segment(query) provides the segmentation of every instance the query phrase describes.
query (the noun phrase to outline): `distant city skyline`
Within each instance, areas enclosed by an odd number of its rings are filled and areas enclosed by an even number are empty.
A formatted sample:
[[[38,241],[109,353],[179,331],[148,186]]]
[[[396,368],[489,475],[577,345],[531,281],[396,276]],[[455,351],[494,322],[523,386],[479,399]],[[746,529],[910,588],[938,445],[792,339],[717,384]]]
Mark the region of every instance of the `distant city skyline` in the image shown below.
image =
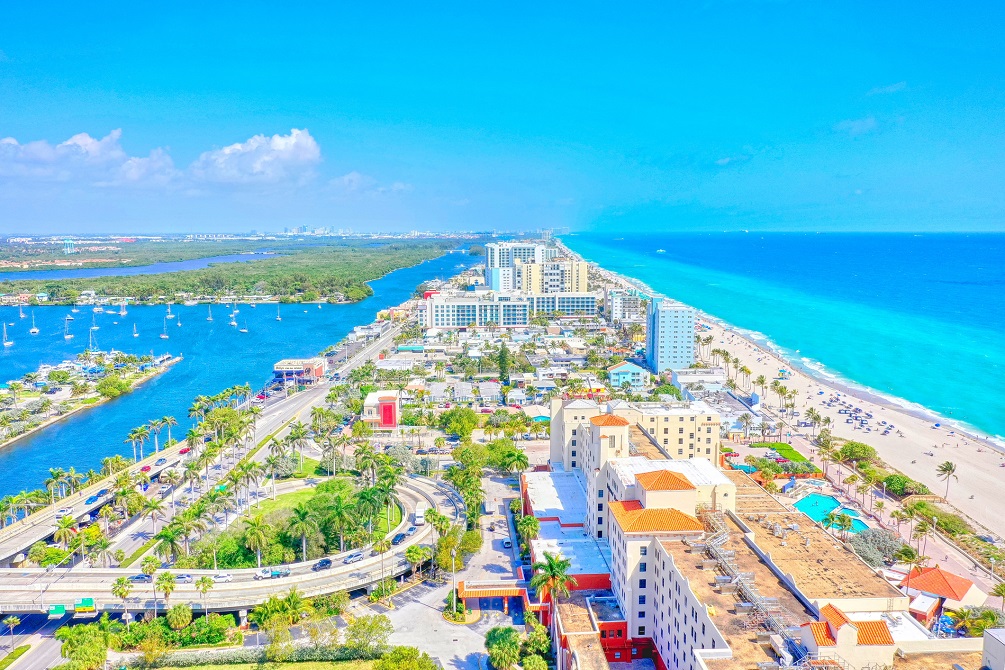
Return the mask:
[[[213,3],[155,12],[136,3],[54,3],[44,13],[26,4],[7,7],[0,35],[0,235],[281,231],[301,226],[370,231],[571,229],[633,231],[1004,231],[1005,216],[1005,50],[1000,39],[1005,11],[997,5],[888,4],[710,3],[694,8],[586,3],[570,7],[511,4],[505,6],[319,5],[297,14],[280,13],[265,3]]]

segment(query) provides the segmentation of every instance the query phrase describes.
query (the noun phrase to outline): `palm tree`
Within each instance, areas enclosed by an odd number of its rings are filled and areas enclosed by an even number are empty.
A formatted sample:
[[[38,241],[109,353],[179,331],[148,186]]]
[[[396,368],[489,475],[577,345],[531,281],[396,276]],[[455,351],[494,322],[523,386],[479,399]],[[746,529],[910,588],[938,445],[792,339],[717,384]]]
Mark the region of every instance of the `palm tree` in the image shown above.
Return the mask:
[[[92,563],[96,562],[100,562],[102,566],[107,568],[114,553],[111,548],[112,544],[109,538],[102,536],[95,543],[91,548],[91,557]]]
[[[390,541],[385,537],[374,542],[373,549],[380,555],[381,575],[381,580],[383,583],[384,577],[384,555],[392,546]]]
[[[526,544],[538,536],[540,529],[540,523],[537,518],[531,515],[525,515],[520,518],[516,524],[517,532]]]
[[[248,548],[256,552],[257,562],[258,567],[261,568],[261,551],[268,545],[269,537],[269,526],[262,515],[260,514],[250,519],[244,521],[245,527],[245,543]]]
[[[140,461],[144,459],[143,445],[150,436],[150,431],[147,425],[136,427],[130,434],[130,438],[135,439],[139,446],[139,455]]]
[[[429,547],[422,545],[410,545],[405,552],[405,558],[412,566],[413,571],[417,576],[421,576],[421,565],[431,558],[432,552]]]
[[[904,556],[902,562],[907,566],[908,570],[906,584],[906,588],[909,593],[911,580],[914,575],[916,570],[919,572],[929,563],[930,557],[916,553],[912,556]]]
[[[54,541],[60,544],[65,549],[76,536],[75,529],[77,525],[76,519],[71,516],[63,516],[57,523],[57,527],[53,535]]]
[[[168,438],[166,444],[166,446],[170,445],[172,442],[171,430],[173,426],[177,426],[178,424],[177,420],[172,416],[168,415],[161,418],[160,420],[162,427],[167,428],[168,434]]]
[[[155,534],[154,539],[160,540],[157,549],[158,553],[173,562],[181,552],[183,545],[183,532],[178,521],[174,521],[164,527],[160,532]]]
[[[738,419],[740,425],[744,431],[744,435],[745,439],[749,438],[749,432],[754,423],[754,419],[752,415],[748,413],[744,412]]]
[[[153,525],[153,529],[156,534],[157,530],[157,519],[164,516],[163,507],[163,502],[157,498],[145,499],[141,512],[141,517],[146,517],[151,519]]]
[[[141,572],[146,575],[152,578],[155,573],[161,568],[161,562],[155,556],[146,556],[141,563]],[[156,585],[151,578],[151,581],[153,590],[154,606],[154,615],[156,618],[157,610],[157,594]]]
[[[154,419],[147,422],[149,434],[153,436],[155,448],[155,453],[159,453],[159,434],[163,426],[161,419]]]
[[[570,586],[577,586],[576,578],[568,574],[571,566],[571,560],[561,558],[548,552],[544,552],[544,560],[532,565],[533,575],[529,585],[536,590],[539,595],[539,600],[543,601],[549,593],[557,604],[558,596],[567,597],[570,592]]]
[[[298,453],[299,459],[299,469],[302,470],[303,466],[303,448],[307,445],[308,439],[307,440],[308,429],[306,425],[299,421],[297,421],[291,425],[287,438],[290,444],[295,448]]]
[[[208,612],[208,607],[206,603],[206,595],[214,587],[214,581],[209,575],[202,575],[195,583],[195,588],[200,592],[200,596],[203,603],[204,612]]]
[[[938,478],[946,482],[946,491],[945,498],[948,499],[948,495],[950,480],[953,479],[959,480],[956,474],[957,470],[957,466],[954,462],[946,461],[937,466],[937,474]]]
[[[1000,606],[1000,611],[1005,612],[1005,582],[997,582],[989,594],[998,597],[1002,599]]]
[[[339,538],[340,548],[340,552],[345,550],[345,535],[349,533],[357,523],[356,506],[344,496],[337,496],[332,502],[328,509],[328,519]]]
[[[182,475],[177,471],[172,469],[162,472],[159,476],[159,480],[163,483],[171,486],[171,506],[173,510],[175,507],[175,498],[177,485],[181,483],[182,479]]]
[[[10,615],[3,619],[2,624],[10,630],[11,642],[10,648],[13,650],[15,646],[14,641],[14,631],[15,627],[21,624],[20,618],[14,615]]]
[[[176,579],[173,573],[165,572],[158,575],[155,584],[155,591],[158,590],[164,594],[165,604],[165,610],[169,609],[169,600],[171,593],[176,589]]]
[[[302,503],[293,508],[291,517],[288,526],[288,531],[294,536],[299,535],[301,539],[302,551],[302,560],[307,561],[307,536],[318,530],[318,525],[306,503]]]
[[[129,627],[129,619],[127,607],[127,602],[134,586],[127,577],[118,577],[112,585],[111,592],[113,596],[122,600],[123,606],[123,619],[126,621],[127,631]]]
[[[264,467],[271,477],[272,483],[272,499],[275,500],[276,496],[276,483],[277,473],[282,464],[282,460],[281,456],[275,455],[271,455],[265,458]]]

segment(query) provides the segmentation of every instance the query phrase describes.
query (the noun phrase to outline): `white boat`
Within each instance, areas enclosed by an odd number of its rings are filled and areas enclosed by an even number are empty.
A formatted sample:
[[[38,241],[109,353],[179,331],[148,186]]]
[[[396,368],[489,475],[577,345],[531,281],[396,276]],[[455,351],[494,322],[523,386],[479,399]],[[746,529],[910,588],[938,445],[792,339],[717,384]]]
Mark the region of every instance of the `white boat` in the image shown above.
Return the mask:
[[[667,252],[663,249],[658,249],[657,248],[656,253],[662,254]]]
[[[11,347],[15,343],[11,340],[8,340],[7,336],[6,323],[3,323],[3,347]]]
[[[126,308],[126,304],[124,301],[120,306],[119,315],[124,317],[127,313]]]
[[[93,313],[102,313],[105,311],[102,306],[98,305],[97,305],[92,309]]]
[[[79,310],[75,303],[73,307],[71,310],[72,313],[78,313],[79,311]]]
[[[25,319],[27,315],[23,312],[23,306],[19,304],[19,315],[21,319]]]
[[[66,319],[70,321],[75,320],[75,319],[76,318],[71,315],[67,315]],[[73,311],[78,311],[76,310],[70,310]]]
[[[90,328],[91,331],[95,331],[99,329],[100,328],[95,322],[93,315],[92,316],[92,325]]]
[[[280,308],[277,304],[277,314],[276,319],[277,321],[281,321],[282,319],[280,312]]]
[[[182,303],[186,306],[195,306],[199,303],[198,302],[197,300],[187,300]]]
[[[206,320],[209,321],[213,321],[212,311],[211,309],[211,305],[209,305],[208,308],[208,315]]]
[[[175,317],[176,316],[171,313],[171,308],[170,303],[167,307],[166,318],[169,319],[174,319]]]
[[[180,327],[182,324],[181,319],[180,321],[180,317],[175,324]]]
[[[166,323],[167,319],[165,316],[164,323],[164,331],[159,335],[160,339],[169,339],[169,335],[167,334]]]
[[[235,314],[240,312],[239,307],[238,309],[239,304],[235,302],[235,304],[233,312]]]
[[[245,327],[240,328],[239,331],[241,333],[246,333],[248,332],[247,321],[244,326]]]
[[[32,327],[29,331],[31,335],[36,335],[39,333],[39,329],[36,327],[34,318],[34,314],[32,311]]]
[[[139,333],[137,332],[137,328],[135,323],[134,323],[132,336],[135,338],[135,337],[139,337]]]
[[[256,309],[256,304],[254,303],[250,303],[250,307],[254,309],[255,307]]]
[[[68,329],[70,320],[74,320],[72,316],[67,315],[67,316],[64,322],[64,339],[67,340],[73,339],[74,335],[70,333]]]
[[[229,326],[235,327],[238,325],[236,321],[232,317],[231,319],[228,323]]]

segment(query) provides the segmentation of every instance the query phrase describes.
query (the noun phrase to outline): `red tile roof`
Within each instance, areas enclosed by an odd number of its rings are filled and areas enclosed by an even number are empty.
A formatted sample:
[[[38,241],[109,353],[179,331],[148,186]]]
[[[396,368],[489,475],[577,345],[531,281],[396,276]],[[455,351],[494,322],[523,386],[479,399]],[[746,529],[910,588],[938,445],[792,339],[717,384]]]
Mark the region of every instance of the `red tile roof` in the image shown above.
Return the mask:
[[[591,424],[598,426],[625,426],[629,425],[629,421],[621,417],[610,414],[602,414],[591,418]]]
[[[850,625],[857,631],[856,645],[893,645],[894,641],[886,622],[882,620],[868,621],[851,621],[843,611],[829,603],[820,609],[821,621],[805,623],[802,627],[809,627],[818,646],[833,646],[837,645],[836,633],[846,625]]]
[[[648,491],[671,491],[694,490],[695,486],[684,475],[667,470],[656,471],[643,473],[636,475],[636,480],[642,488]]]
[[[833,626],[837,630],[851,622],[846,615],[839,609],[831,604],[827,604],[820,609],[820,614],[822,618]]]
[[[658,508],[645,509],[640,501],[634,500],[609,502],[608,506],[616,521],[625,533],[640,532],[700,532],[704,530],[703,524],[695,518],[676,509]]]
[[[915,568],[901,581],[900,586],[909,586],[913,589],[957,601],[961,600],[973,585],[974,582],[936,567]]]
[[[803,624],[802,627],[808,627],[813,635],[815,641],[818,646],[835,646],[837,642],[831,633],[829,625],[825,620],[820,622],[811,622]]]
[[[858,630],[857,645],[893,645],[894,641],[891,634],[886,621],[880,620],[866,621],[853,622],[853,624]]]

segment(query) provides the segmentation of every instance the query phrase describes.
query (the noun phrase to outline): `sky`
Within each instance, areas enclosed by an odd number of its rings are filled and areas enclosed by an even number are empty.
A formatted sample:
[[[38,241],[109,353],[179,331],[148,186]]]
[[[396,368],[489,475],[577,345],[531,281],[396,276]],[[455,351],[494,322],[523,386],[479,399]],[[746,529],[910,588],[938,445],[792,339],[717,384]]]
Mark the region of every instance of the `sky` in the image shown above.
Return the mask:
[[[374,230],[636,230],[1003,231],[1005,227],[1005,12],[1000,3],[844,3],[786,2],[622,3],[299,3],[286,9],[262,2],[120,3],[95,2],[7,3],[0,27],[0,234],[280,230],[301,225]]]

